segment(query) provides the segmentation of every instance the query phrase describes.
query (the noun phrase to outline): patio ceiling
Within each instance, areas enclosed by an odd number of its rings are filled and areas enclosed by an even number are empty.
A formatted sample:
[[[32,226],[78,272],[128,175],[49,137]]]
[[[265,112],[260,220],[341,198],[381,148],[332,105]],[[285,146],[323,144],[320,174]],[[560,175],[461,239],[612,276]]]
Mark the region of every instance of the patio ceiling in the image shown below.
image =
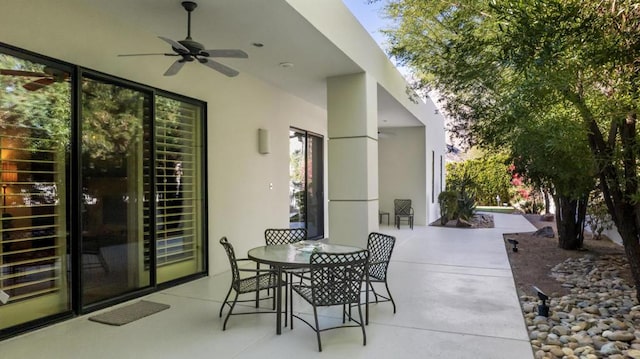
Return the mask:
[[[322,108],[326,108],[326,77],[363,72],[362,68],[346,55],[284,0],[200,0],[192,16],[191,37],[209,49],[239,48],[248,53],[249,60],[225,59],[220,61],[243,73],[251,75],[306,100]],[[156,36],[162,36],[177,40],[185,39],[187,32],[187,14],[178,0],[81,0],[90,6],[129,25],[133,24],[149,34],[149,41],[141,44],[136,48],[113,49],[114,55],[125,53],[146,53],[169,52],[168,45]],[[380,127],[402,127],[423,125],[385,90],[379,85],[378,97],[379,107],[378,122]],[[293,67],[282,67],[280,63],[292,63]],[[148,58],[141,57],[141,67]],[[220,76],[212,70],[210,76]],[[256,48],[256,42],[265,45]],[[168,68],[172,61],[166,60]],[[372,51],[383,51],[372,47]]]

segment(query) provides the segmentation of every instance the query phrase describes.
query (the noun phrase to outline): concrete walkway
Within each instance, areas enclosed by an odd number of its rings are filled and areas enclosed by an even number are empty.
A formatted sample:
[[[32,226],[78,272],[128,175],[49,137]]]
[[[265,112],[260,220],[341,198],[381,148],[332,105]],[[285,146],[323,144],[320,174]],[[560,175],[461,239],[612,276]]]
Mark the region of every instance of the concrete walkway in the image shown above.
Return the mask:
[[[281,336],[275,335],[273,315],[249,315],[231,317],[226,331],[221,331],[222,321],[217,314],[229,284],[229,273],[198,280],[151,295],[144,299],[170,304],[170,309],[120,327],[99,324],[80,317],[21,336],[0,342],[1,358],[218,358],[347,358],[351,359],[362,358],[529,359],[533,357],[508,261],[502,233],[525,232],[536,230],[524,217],[517,215],[494,214],[495,229],[465,229],[430,227],[415,227],[413,231],[404,225],[400,230],[382,225],[380,231],[397,236],[397,242],[390,268],[390,284],[398,309],[394,316],[390,303],[371,304],[370,323],[367,329],[367,345],[363,346],[359,329],[341,329],[322,333],[323,353],[317,353],[315,334],[298,320],[294,330],[285,327]],[[323,311],[323,320],[329,321],[340,316],[337,312]],[[311,311],[304,303],[298,302],[294,305],[296,311]]]

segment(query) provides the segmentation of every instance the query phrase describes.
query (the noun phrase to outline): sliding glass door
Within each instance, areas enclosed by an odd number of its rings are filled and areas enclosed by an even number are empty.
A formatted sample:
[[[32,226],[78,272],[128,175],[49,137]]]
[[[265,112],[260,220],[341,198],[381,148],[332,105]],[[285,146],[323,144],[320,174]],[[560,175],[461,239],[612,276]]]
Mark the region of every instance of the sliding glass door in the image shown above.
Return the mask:
[[[205,103],[73,66],[0,45],[0,212],[0,339],[58,318],[91,311],[148,293],[160,286],[206,274],[206,249],[205,132]]]
[[[290,228],[307,228],[308,238],[322,238],[324,234],[324,195],[323,150],[323,138],[305,131],[291,128],[290,137]]]
[[[151,285],[150,269],[145,263],[145,257],[149,256],[148,246],[144,242],[144,207],[149,205],[144,196],[145,186],[143,178],[149,174],[150,162],[149,151],[145,151],[149,137],[145,132],[145,125],[150,123],[152,95],[117,85],[85,77],[82,82],[81,150],[82,156],[81,180],[82,190],[82,206],[81,215],[82,227],[81,254],[82,302],[85,306]]]
[[[69,264],[67,236],[69,227],[67,186],[69,175],[71,132],[71,71],[65,67],[0,53],[0,182],[2,189],[1,204],[2,220],[0,224],[0,334],[7,328],[50,316],[58,315],[71,310]]]

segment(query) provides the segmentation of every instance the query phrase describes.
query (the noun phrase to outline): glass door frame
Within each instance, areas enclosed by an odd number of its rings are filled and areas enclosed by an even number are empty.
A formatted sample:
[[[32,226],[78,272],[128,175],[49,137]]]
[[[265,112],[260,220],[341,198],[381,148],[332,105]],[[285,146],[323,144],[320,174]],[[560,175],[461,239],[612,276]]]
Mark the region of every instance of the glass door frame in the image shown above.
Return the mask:
[[[118,303],[133,299],[198,278],[206,276],[208,272],[208,226],[207,221],[208,195],[207,190],[208,176],[207,172],[206,121],[207,108],[206,103],[170,92],[164,91],[89,69],[78,67],[73,85],[74,103],[72,134],[72,168],[71,181],[80,184],[72,192],[71,218],[81,218],[82,214],[81,205],[83,198],[81,181],[82,171],[82,149],[81,145],[82,133],[82,98],[81,84],[84,77],[141,92],[151,97],[149,115],[151,119],[148,136],[143,142],[149,142],[150,160],[151,169],[155,168],[156,149],[155,138],[155,102],[156,96],[162,96],[200,106],[201,132],[201,166],[203,173],[201,179],[204,184],[202,188],[203,204],[201,210],[203,215],[201,223],[203,266],[203,271],[160,284],[157,283],[156,244],[155,240],[151,240],[149,247],[150,280],[149,285],[132,291],[90,304],[83,303],[82,292],[82,224],[80,220],[75,221],[70,228],[75,239],[71,244],[72,260],[72,281],[76,284],[72,286],[72,305],[73,311],[79,314],[84,314],[108,307]],[[156,178],[153,174],[150,179],[150,188],[151,197],[155,199]],[[156,216],[150,216],[149,225],[154,235],[156,226]],[[153,200],[149,200],[149,213],[155,213],[157,203]]]
[[[64,70],[70,74],[69,81],[71,96],[69,100],[70,122],[70,137],[66,165],[66,176],[64,196],[67,205],[65,213],[66,229],[66,257],[67,268],[60,268],[66,272],[67,278],[65,285],[68,297],[68,307],[56,314],[42,316],[26,322],[5,328],[0,328],[0,340],[80,315],[148,294],[208,275],[208,212],[207,133],[207,106],[206,102],[88,69],[77,65],[0,42],[0,53],[28,61]],[[200,198],[203,202],[197,208],[202,214],[202,220],[199,225],[202,236],[201,248],[203,267],[196,273],[158,284],[156,280],[156,255],[150,255],[151,276],[150,285],[139,290],[89,305],[83,305],[81,287],[82,271],[81,264],[82,246],[81,242],[82,224],[80,220],[82,213],[81,205],[83,197],[81,182],[82,168],[81,138],[82,80],[85,75],[94,79],[139,91],[151,95],[151,121],[150,146],[151,158],[155,159],[154,121],[155,117],[155,97],[159,95],[198,106],[200,110],[200,162],[201,174],[198,179],[202,182]],[[155,217],[150,215],[151,226],[155,229]],[[152,176],[152,191],[155,191],[155,176]],[[151,241],[152,253],[155,254],[155,241]],[[155,211],[155,201],[150,201],[151,210]]]
[[[151,99],[149,116],[152,120],[155,116],[154,101],[154,93],[151,88],[129,81],[80,67],[78,67],[78,73],[75,79],[74,95],[76,96],[74,116],[73,142],[72,179],[78,184],[73,192],[72,218],[81,219],[83,215],[82,211],[83,191],[82,171],[83,167],[82,140],[82,82],[84,78],[140,92]],[[77,220],[73,229],[74,234],[72,263],[74,284],[73,289],[73,305],[75,313],[84,314],[110,306],[114,304],[155,292],[155,257],[151,256],[149,285],[118,295],[92,303],[84,303],[83,295],[84,285],[82,262],[83,251],[82,220]],[[149,140],[143,138],[143,146],[146,141],[151,141],[151,153],[153,153],[153,136],[152,133]],[[150,247],[155,250],[153,240]],[[155,220],[152,215],[151,221]]]
[[[324,237],[325,233],[325,218],[324,214],[325,208],[324,183],[324,167],[325,153],[324,155],[325,143],[324,138],[322,135],[309,131],[294,127],[290,127],[288,131],[303,134],[304,142],[304,154],[302,159],[304,167],[303,171],[304,181],[304,185],[302,191],[304,193],[302,206],[304,210],[303,220],[305,229],[309,230],[309,203],[315,201],[315,206],[314,210],[319,213],[320,223],[317,224],[317,229],[316,233],[309,233],[309,239],[320,239]],[[315,163],[319,161],[311,161],[311,168],[309,168],[309,154],[310,138],[320,143],[321,151],[319,164]],[[318,190],[315,191],[313,201],[309,193],[309,180],[310,176],[322,179]],[[321,173],[315,173],[316,170]],[[291,156],[291,152],[288,154]],[[290,183],[291,185],[291,176]]]

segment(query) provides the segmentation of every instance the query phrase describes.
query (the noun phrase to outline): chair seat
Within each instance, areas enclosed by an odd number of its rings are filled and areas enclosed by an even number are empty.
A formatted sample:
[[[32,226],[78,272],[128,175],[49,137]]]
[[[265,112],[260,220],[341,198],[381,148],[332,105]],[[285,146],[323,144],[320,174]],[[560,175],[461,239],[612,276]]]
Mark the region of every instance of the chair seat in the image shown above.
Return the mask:
[[[293,290],[306,300],[308,301],[312,301],[312,291],[310,286],[300,285],[293,285]]]
[[[273,273],[265,273],[258,276],[253,276],[248,278],[242,279],[238,282],[237,288],[233,288],[241,294],[255,292],[257,287],[259,291],[260,290],[276,288],[277,286],[277,276]]]

